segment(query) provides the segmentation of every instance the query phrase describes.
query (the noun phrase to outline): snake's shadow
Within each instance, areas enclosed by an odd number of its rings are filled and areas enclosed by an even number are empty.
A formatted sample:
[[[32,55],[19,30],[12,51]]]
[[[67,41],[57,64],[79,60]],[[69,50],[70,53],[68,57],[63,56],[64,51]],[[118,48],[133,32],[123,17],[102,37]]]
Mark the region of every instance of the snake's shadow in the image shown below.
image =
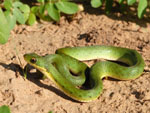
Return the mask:
[[[16,79],[19,75],[24,76],[24,72],[26,72],[27,76],[27,80],[28,80],[34,83],[40,87],[43,88],[47,89],[64,98],[65,99],[75,102],[80,103],[80,102],[74,100],[69,97],[63,93],[63,92],[56,88],[55,87],[44,84],[41,82],[40,81],[41,78],[43,78],[43,74],[39,71],[37,70],[33,72],[30,72],[34,69],[36,69],[28,64],[26,65],[24,69],[19,65],[14,63],[7,64],[0,62],[0,66],[1,66],[8,70],[12,70],[12,71],[16,72]],[[28,67],[27,69],[26,71],[26,67]],[[20,74],[17,74],[18,73]]]
[[[75,102],[79,102],[77,101],[76,101],[66,95],[60,90],[52,86],[47,85],[42,83],[41,81],[40,83],[40,79],[43,79],[43,74],[39,71],[37,70],[33,67],[28,64],[25,66],[25,68],[28,67],[27,72],[27,79],[34,83],[40,87],[47,89],[62,97],[65,99]],[[33,72],[29,72],[32,70],[34,69],[37,71]]]
[[[8,70],[12,70],[12,71],[16,72],[16,77],[18,77],[17,73],[18,71],[20,75],[23,76],[23,71],[21,70],[23,70],[20,65],[13,63],[7,64],[0,62],[0,66],[1,66]]]
[[[55,94],[60,96],[64,98],[65,99],[78,103],[83,103],[75,100],[74,100],[63,93],[63,92],[56,88],[55,87],[44,84],[41,82],[40,83],[40,79],[44,76],[43,75],[40,71],[36,70],[35,72],[31,72],[31,70],[36,69],[28,64],[24,67],[28,67],[27,73],[25,70],[25,68],[23,69],[20,65],[13,63],[7,64],[0,62],[0,66],[1,66],[8,70],[12,70],[12,71],[16,72],[16,79],[19,75],[24,76],[24,73],[25,71],[27,75],[27,80],[28,80],[34,83],[40,87],[43,88],[47,89],[55,93]],[[113,78],[109,78],[108,76],[107,80],[114,81],[121,81]],[[144,70],[144,72],[150,72],[150,71]]]

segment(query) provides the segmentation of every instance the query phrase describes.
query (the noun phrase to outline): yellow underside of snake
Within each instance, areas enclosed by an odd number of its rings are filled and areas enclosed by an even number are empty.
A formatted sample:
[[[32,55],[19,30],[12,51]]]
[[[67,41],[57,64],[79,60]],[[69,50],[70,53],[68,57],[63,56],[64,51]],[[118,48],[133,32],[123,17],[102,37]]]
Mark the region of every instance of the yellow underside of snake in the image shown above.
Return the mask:
[[[85,102],[87,102],[98,98],[102,92],[103,86],[102,82],[102,78],[106,77],[110,77],[121,80],[129,80],[134,79],[140,76],[144,69],[144,61],[140,54],[135,50],[125,48],[110,46],[89,46],[85,47],[75,47],[61,48],[57,50],[55,54],[52,54],[44,56],[40,56],[34,53],[24,55],[24,59],[31,65],[40,71],[53,81],[65,94],[74,99],[78,101]],[[84,63],[80,61],[91,60],[93,60],[94,59],[104,59],[107,61],[103,61],[93,64],[90,68]],[[126,65],[121,65],[121,63],[128,64]]]

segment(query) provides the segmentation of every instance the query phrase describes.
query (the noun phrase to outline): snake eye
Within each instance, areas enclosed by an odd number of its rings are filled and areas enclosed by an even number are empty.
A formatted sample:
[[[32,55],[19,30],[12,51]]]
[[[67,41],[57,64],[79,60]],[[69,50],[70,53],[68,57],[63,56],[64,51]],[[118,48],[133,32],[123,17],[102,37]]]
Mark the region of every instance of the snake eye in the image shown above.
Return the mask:
[[[32,63],[36,63],[37,62],[36,58],[33,58],[29,61]]]

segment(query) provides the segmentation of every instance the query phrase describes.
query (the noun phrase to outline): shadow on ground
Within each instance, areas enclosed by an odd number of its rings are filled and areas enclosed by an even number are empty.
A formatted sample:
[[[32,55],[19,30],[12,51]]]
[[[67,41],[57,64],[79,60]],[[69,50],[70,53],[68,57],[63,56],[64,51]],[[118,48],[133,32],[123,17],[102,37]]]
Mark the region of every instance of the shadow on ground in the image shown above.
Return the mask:
[[[110,18],[114,20],[118,20],[122,21],[131,22],[135,23],[142,27],[147,27],[147,23],[150,23],[150,19],[149,18],[150,12],[146,12],[146,17],[145,17],[141,19],[138,18],[137,13],[137,7],[138,7],[136,3],[136,5],[131,7],[132,6],[125,5],[124,9],[123,10],[121,6],[118,2],[114,1],[114,5],[115,4],[112,9],[110,13],[111,14],[106,14],[105,9],[105,7],[104,6],[97,8],[92,8],[90,3],[89,1],[85,1],[81,3],[83,5],[84,9],[85,12],[89,14],[101,15],[105,15]]]
[[[0,63],[1,67],[2,66],[6,69],[14,71],[16,74],[16,77],[17,79],[18,75],[25,76],[25,74],[27,74],[27,78],[24,78],[34,83],[40,87],[47,89],[64,98],[65,99],[75,102],[79,102],[75,100],[74,100],[63,93],[63,92],[56,88],[52,86],[49,86],[40,82],[40,79],[43,79],[43,75],[40,71],[36,70],[35,72],[29,72],[34,69],[36,69],[28,64],[27,64],[23,70],[22,66],[21,68],[20,65],[12,63],[8,64],[9,65],[2,63]],[[19,74],[16,73],[18,73],[19,71]]]

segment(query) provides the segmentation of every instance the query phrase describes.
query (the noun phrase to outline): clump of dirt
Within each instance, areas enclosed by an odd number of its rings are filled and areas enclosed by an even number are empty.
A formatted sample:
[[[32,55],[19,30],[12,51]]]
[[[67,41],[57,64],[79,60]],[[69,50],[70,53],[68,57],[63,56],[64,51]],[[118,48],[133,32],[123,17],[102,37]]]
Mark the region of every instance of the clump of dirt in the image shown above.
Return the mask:
[[[18,26],[12,31],[11,36],[8,42],[4,45],[0,45],[0,88],[0,106],[5,104],[10,106],[12,113],[48,113],[49,111],[53,111],[53,113],[108,113],[138,113],[136,112],[146,113],[150,112],[150,89],[149,85],[150,81],[150,51],[150,25],[147,20],[140,20],[134,17],[122,16],[118,17],[113,14],[107,16],[101,12],[99,13],[92,13],[96,10],[89,8],[90,12],[81,12],[69,23],[66,18],[62,16],[60,23],[57,25],[47,22],[39,23],[31,27],[23,25]],[[75,46],[87,46],[90,45],[110,45],[129,48],[134,49],[141,53],[145,61],[145,70],[142,75],[138,79],[129,81],[119,81],[103,80],[104,88],[102,95],[96,100],[88,103],[78,103],[73,101],[62,93],[59,89],[57,89],[53,83],[49,79],[41,80],[37,79],[35,74],[28,75],[28,79],[24,79],[23,74],[21,70],[20,60],[23,65],[27,64],[26,63],[23,58],[23,54],[33,52],[41,55],[50,54],[54,54],[56,49],[68,46],[74,47]],[[147,27],[143,27],[144,24]]]

